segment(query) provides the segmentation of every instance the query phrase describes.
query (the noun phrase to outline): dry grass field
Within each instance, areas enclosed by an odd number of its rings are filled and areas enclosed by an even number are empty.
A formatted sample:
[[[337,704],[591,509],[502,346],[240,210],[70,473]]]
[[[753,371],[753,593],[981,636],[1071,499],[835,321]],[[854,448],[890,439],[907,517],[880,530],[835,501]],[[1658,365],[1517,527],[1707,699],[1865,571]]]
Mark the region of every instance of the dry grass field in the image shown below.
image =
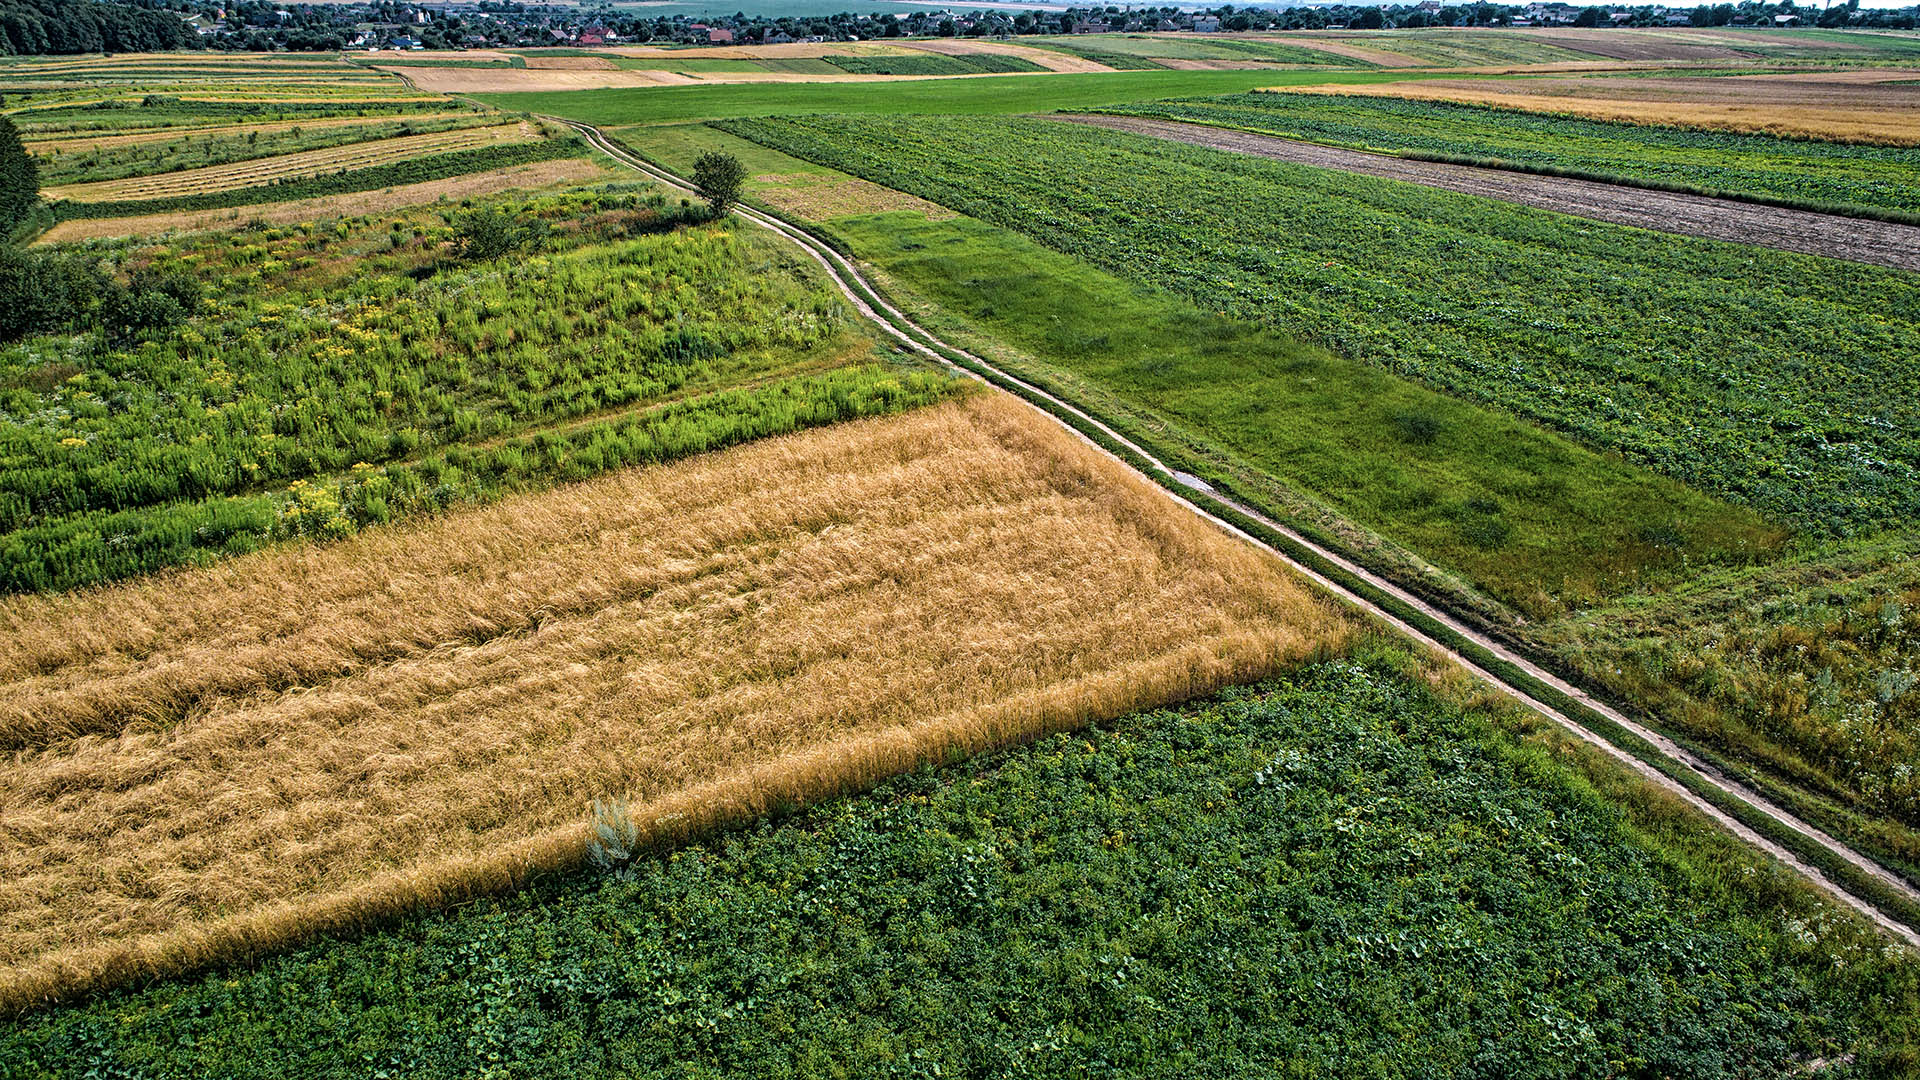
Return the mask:
[[[1609,78],[1605,77],[1532,78],[1523,80],[1435,79],[1372,85],[1279,88],[1289,92],[1360,94],[1481,104],[1634,123],[1664,124],[1799,137],[1920,146],[1920,70],[1876,69],[1700,78],[1670,77]]]
[[[407,909],[504,887],[583,858],[590,800],[623,795],[656,840],[873,781],[912,764],[1207,692],[1345,641],[1350,622],[1268,559],[1174,507],[1147,483],[1011,400],[996,395],[764,442],[655,469],[634,470],[410,527],[375,530],[328,547],[289,547],[115,589],[10,599],[0,606],[0,735],[13,748],[0,773],[0,1003],[9,1006],[231,958]]]
[[[256,159],[224,165],[46,189],[46,198],[88,201],[132,201],[158,199],[256,186],[350,169],[369,168],[433,154],[446,153],[540,138],[543,134],[534,123],[520,122],[398,137]]]
[[[164,232],[238,228],[256,223],[279,225],[383,213],[409,206],[446,201],[453,202],[517,189],[537,190],[559,184],[593,180],[607,175],[605,167],[597,160],[577,158],[541,162],[376,190],[231,208],[61,221],[36,240],[41,244],[115,237],[159,235]]]

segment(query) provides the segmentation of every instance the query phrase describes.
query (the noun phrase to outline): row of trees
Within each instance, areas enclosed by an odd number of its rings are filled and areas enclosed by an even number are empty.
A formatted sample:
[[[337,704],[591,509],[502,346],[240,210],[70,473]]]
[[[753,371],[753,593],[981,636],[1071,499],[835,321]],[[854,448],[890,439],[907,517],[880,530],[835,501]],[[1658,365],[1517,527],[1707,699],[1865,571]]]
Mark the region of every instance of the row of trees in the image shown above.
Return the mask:
[[[174,11],[92,0],[0,0],[0,53],[7,55],[74,54],[107,51],[164,51],[201,47],[200,35]]]

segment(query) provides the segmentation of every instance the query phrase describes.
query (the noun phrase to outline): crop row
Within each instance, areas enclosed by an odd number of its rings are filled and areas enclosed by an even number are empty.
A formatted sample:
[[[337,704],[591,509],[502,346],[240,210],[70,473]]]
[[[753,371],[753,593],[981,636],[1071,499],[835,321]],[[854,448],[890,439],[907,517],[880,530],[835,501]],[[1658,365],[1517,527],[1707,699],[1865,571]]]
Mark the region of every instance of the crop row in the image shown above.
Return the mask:
[[[139,176],[46,190],[47,198],[105,202],[150,202],[182,196],[279,183],[345,170],[372,168],[434,154],[457,152],[539,138],[539,133],[531,124],[518,123],[464,128],[383,138],[364,138],[341,145],[268,157],[258,156],[243,161],[191,170]]]
[[[56,219],[106,218],[239,207],[372,190],[581,155],[586,147],[576,138],[571,136],[501,144],[403,159],[396,162],[316,176],[287,178],[257,185],[155,199],[106,202],[59,201],[52,207]]]
[[[991,54],[946,55],[931,53],[913,55],[839,55],[825,57],[826,62],[848,73],[874,75],[963,75],[987,73],[1025,73],[1045,71],[1043,67],[1021,57]]]
[[[1045,245],[1180,292],[1206,306],[1255,318],[1449,391],[1498,405],[1814,532],[1831,534],[1905,523],[1920,515],[1920,318],[1920,281],[1897,271],[1745,247],[1645,233],[1431,189],[1034,120],[990,118],[795,117],[725,121],[726,129],[1028,234]]]
[[[476,112],[414,118],[379,118],[362,121],[314,121],[307,125],[230,126],[174,135],[162,132],[147,135],[113,136],[39,142],[27,147],[35,155],[43,185],[101,181],[174,172],[323,148],[496,123],[499,117]]]
[[[144,102],[119,98],[23,108],[9,114],[24,137],[73,132],[116,132],[184,126],[224,121],[239,122],[293,121],[331,117],[373,117],[446,111],[446,99],[406,98],[391,100],[343,97],[338,100],[182,100],[175,98],[157,100],[149,96]],[[364,94],[364,88],[353,88],[356,93]]]
[[[1400,99],[1292,93],[1256,93],[1226,97],[1143,103],[1106,111],[1199,122],[1348,147],[1557,172],[1719,195],[1738,194],[1818,208],[1871,208],[1911,213],[1920,203],[1920,148],[1871,146],[1602,121],[1489,106]]]

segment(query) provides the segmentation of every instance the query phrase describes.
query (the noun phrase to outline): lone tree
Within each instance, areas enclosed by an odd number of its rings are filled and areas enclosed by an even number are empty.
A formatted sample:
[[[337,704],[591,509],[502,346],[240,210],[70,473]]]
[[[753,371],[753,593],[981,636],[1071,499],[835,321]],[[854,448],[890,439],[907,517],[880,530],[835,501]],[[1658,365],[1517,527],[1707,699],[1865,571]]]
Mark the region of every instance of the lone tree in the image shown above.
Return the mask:
[[[746,168],[734,155],[718,152],[708,152],[700,156],[695,162],[693,178],[698,194],[707,201],[715,218],[724,215],[738,197],[746,175]]]

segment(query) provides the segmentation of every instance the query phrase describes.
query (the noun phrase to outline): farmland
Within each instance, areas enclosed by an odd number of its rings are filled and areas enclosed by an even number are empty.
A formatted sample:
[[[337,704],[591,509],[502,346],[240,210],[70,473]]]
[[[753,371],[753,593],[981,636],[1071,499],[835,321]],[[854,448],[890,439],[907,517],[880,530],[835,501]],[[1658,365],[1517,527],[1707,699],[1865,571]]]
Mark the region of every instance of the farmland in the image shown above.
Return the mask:
[[[799,117],[727,122],[726,129],[1029,234],[1048,246],[1183,293],[1205,306],[1253,318],[1400,374],[1531,418],[1809,531],[1842,534],[1911,520],[1919,509],[1916,376],[1901,344],[1920,334],[1920,290],[1909,275],[1783,254],[1772,256],[1765,280],[1752,278],[1749,248],[1706,241],[1663,239],[1597,224],[1570,228],[1551,215],[1462,196],[1030,120],[844,118],[830,124]],[[1052,169],[1083,177],[1070,191],[1049,182]],[[1872,357],[1868,364],[1839,366],[1822,359],[1839,354]],[[1531,494],[1517,488],[1487,495],[1525,503]]]
[[[4,607],[6,739],[21,750],[5,765],[6,817],[41,821],[37,840],[14,847],[1,900],[0,1001],[9,1007],[46,995],[222,961],[265,940],[285,942],[579,862],[587,835],[585,799],[619,794],[669,835],[865,783],[950,751],[972,750],[1216,689],[1341,642],[1350,624],[1275,564],[1163,502],[1148,484],[1011,401],[997,397],[755,444],[655,470],[633,470],[405,528],[375,530],[324,548],[285,548],[112,590],[12,600]],[[902,377],[888,391],[905,400],[939,385]],[[135,793],[116,780],[130,770],[149,773]],[[153,830],[111,828],[135,811]]]
[[[1871,146],[1597,121],[1481,106],[1409,100],[1286,94],[1249,94],[1236,97],[1166,101],[1120,107],[1117,112],[1226,126],[1297,139],[1440,160],[1544,171],[1717,195],[1757,196],[1772,201],[1841,212],[1908,211],[1920,203],[1920,148]]]
[[[466,1076],[477,1057],[507,1076],[599,1077],[669,1070],[807,1077],[882,1070],[905,1059],[942,1075],[1238,1074],[1249,1061],[1284,1060],[1304,1075],[1353,1066],[1390,1078],[1480,1067],[1502,1075],[1558,1075],[1626,1060],[1651,1073],[1708,1077],[1761,1074],[1821,1058],[1832,1076],[1894,1075],[1912,1058],[1914,968],[1825,914],[1738,852],[1704,840],[1622,786],[1587,779],[1571,749],[1518,733],[1510,713],[1448,704],[1378,659],[1310,665],[1270,684],[889,782],[872,792],[638,862],[622,878],[582,878],[265,961],[257,969],[120,995],[21,1024],[0,1046],[62,1072],[114,1068],[180,1075],[346,1075],[350,1061],[414,1076]]]
[[[1211,1075],[1874,1077],[1920,1073],[1919,905],[1920,629],[1920,278],[1894,269],[1619,226],[1524,205],[1514,179],[1645,197],[1658,185],[1819,207],[1872,244],[1920,193],[1902,105],[1911,37],[1766,30],[1422,30],[866,39],[305,58],[267,52],[0,62],[0,93],[47,185],[0,262],[0,1004],[0,1077]],[[1279,144],[1402,167],[1496,161],[1489,198],[1255,155]],[[1059,110],[1239,139],[1238,154],[1033,114]],[[1597,89],[1667,122],[1553,108]],[[633,153],[701,183],[682,192]]]

